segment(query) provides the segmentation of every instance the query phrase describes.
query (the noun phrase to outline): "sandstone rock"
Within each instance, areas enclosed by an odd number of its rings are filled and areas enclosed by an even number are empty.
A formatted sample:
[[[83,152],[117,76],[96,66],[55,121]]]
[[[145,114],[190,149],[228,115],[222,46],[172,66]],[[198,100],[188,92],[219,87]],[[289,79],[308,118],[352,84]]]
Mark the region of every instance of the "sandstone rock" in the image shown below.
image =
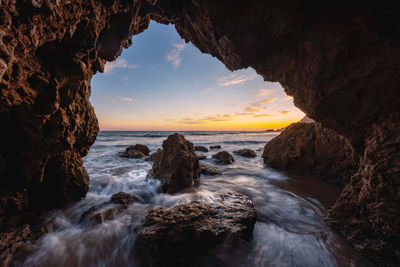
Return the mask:
[[[0,261],[2,264],[2,266],[10,266],[13,258],[29,239],[31,233],[31,229],[29,224],[23,224],[23,225],[4,231],[3,229],[0,233]]]
[[[241,149],[239,150],[233,151],[234,154],[237,154],[244,157],[255,157],[257,156],[255,152],[251,149]]]
[[[141,151],[137,150],[129,149],[130,150],[126,149],[128,150],[123,154],[122,155],[123,157],[134,158],[140,158],[144,159],[146,157]]]
[[[239,240],[250,240],[256,219],[257,214],[251,201],[246,196],[233,192],[228,192],[220,194],[221,202],[219,205],[196,201],[186,204],[180,205],[170,209],[162,207],[155,208],[150,211],[146,218],[142,229],[139,231],[136,243],[137,253],[143,258],[145,265],[152,266],[199,266],[201,261],[201,256],[204,256],[211,252],[218,244],[227,243],[233,243],[242,242]]]
[[[282,169],[295,173],[316,175],[316,177],[336,183],[345,186],[349,182],[350,178],[358,169],[358,157],[354,152],[352,147],[346,139],[330,129],[327,129],[316,123],[294,123],[288,127],[278,136],[269,141],[264,148],[263,157],[265,163],[273,168]]]
[[[212,145],[214,146],[210,146],[210,149],[221,149],[221,145]]]
[[[139,151],[145,155],[145,156],[149,156],[150,151],[148,147],[145,145],[139,144],[137,144],[133,146],[129,146],[124,153],[129,155],[130,150],[131,151]]]
[[[373,254],[375,260],[382,264],[394,259],[400,260],[400,251],[394,241],[400,238],[400,210],[396,204],[400,203],[399,158],[400,95],[398,91],[400,53],[398,47],[399,12],[400,4],[396,1],[370,1],[351,4],[340,1],[316,1],[311,4],[292,0],[280,1],[229,2],[229,9],[225,1],[183,1],[173,5],[168,1],[76,1],[2,1],[0,8],[0,125],[8,125],[0,140],[0,204],[18,202],[18,214],[34,208],[43,210],[64,205],[82,198],[88,190],[89,178],[83,166],[82,157],[86,155],[98,132],[98,123],[93,109],[89,101],[91,77],[98,71],[103,71],[105,62],[115,60],[132,42],[132,36],[145,30],[152,19],[160,23],[174,23],[176,30],[184,40],[192,43],[203,52],[218,58],[230,70],[252,67],[266,80],[280,82],[288,95],[293,96],[295,105],[324,126],[333,129],[348,139],[361,159],[359,171],[339,199],[335,211],[347,216],[334,216],[341,228],[351,225],[351,221],[361,218],[370,223],[370,235],[352,240],[358,246],[372,249],[380,246],[363,245],[365,240],[383,241],[381,232],[388,233],[385,243],[392,248],[392,254]],[[25,189],[28,197],[15,201],[10,199]],[[352,228],[344,234],[350,239],[357,234],[357,228]],[[0,207],[5,217],[14,213]],[[353,208],[345,207],[345,201]]]
[[[235,161],[232,155],[230,154],[226,151],[222,151],[218,153],[211,157],[216,159],[218,163],[227,164],[231,164]]]
[[[127,205],[119,204],[104,203],[102,204],[93,206],[83,213],[82,213],[81,217],[81,221],[87,220],[86,221],[90,222],[91,225],[96,225],[104,222],[105,221],[113,219],[115,215],[119,213],[127,207]]]
[[[202,162],[200,162],[200,166],[201,174],[207,175],[211,175],[211,176],[215,175],[222,174],[222,171],[217,167],[213,165]]]
[[[198,155],[200,154],[196,154],[196,156],[197,156],[199,160],[203,160],[207,158],[207,156],[202,154]]]
[[[156,152],[151,154],[149,157],[150,162],[151,161],[154,161],[159,160],[160,157],[162,152],[162,149],[158,148]]]
[[[111,196],[111,202],[115,203],[116,204],[120,204],[126,206],[127,206],[133,202],[138,201],[139,201],[139,198],[137,196],[133,195],[124,192],[120,192],[115,194]]]
[[[171,135],[163,142],[162,149],[160,156],[155,159],[152,169],[149,172],[148,177],[152,177],[161,180],[164,192],[171,193],[175,193],[193,185],[195,181],[198,181],[200,173],[199,162],[194,150],[193,144],[188,141],[180,134],[175,133]]]
[[[208,152],[208,149],[206,147],[202,146],[195,146],[195,151],[197,151]]]

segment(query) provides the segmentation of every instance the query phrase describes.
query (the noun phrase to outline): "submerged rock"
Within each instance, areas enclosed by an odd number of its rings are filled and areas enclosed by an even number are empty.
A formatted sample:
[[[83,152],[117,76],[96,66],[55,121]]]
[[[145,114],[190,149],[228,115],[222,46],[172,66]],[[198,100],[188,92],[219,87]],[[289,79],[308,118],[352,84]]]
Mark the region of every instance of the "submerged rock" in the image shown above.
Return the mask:
[[[123,157],[134,158],[144,158],[149,155],[150,150],[149,149],[147,146],[139,144],[137,144],[133,146],[129,146],[126,150],[124,154],[122,154]]]
[[[111,199],[111,203],[112,202],[116,204],[120,204],[126,206],[127,206],[132,203],[136,201],[139,201],[139,199],[137,196],[133,195],[123,192],[119,192],[119,193],[112,195]]]
[[[212,157],[216,159],[218,163],[227,164],[231,164],[235,161],[233,156],[229,153],[226,151],[222,151],[218,153],[212,156]]]
[[[102,204],[93,206],[83,213],[82,213],[81,217],[81,221],[82,221],[86,220],[90,222],[90,224],[95,225],[99,224],[105,221],[113,219],[115,215],[119,213],[128,206],[125,206],[127,205],[104,203],[106,204]]]
[[[199,160],[203,160],[207,158],[207,156],[202,154],[196,154]]]
[[[195,146],[195,151],[197,151],[208,152],[208,149],[206,147],[202,146]]]
[[[201,260],[210,255],[215,247],[220,244],[234,244],[240,242],[247,241],[251,239],[257,213],[250,199],[243,195],[231,191],[220,194],[220,203],[216,204],[195,201],[190,203],[177,206],[173,208],[158,207],[151,210],[144,221],[143,228],[139,230],[136,246],[137,251],[146,265],[151,266],[197,266]]]
[[[251,149],[242,149],[238,150],[232,152],[235,154],[236,154],[240,155],[244,157],[255,157],[257,156],[255,152]]]
[[[358,158],[347,140],[332,130],[325,128],[317,123],[295,123],[286,128],[281,134],[274,138],[265,145],[263,156],[264,162],[269,166],[279,169],[283,169],[295,173],[314,175],[322,179],[334,182],[344,186],[349,182],[350,178],[358,169]]]
[[[158,157],[156,157],[152,168],[148,173],[148,177],[159,179],[162,183],[164,192],[171,193],[176,193],[194,184],[194,182],[198,180],[200,175],[199,160],[195,154],[193,144],[188,141],[180,134],[175,133],[169,136],[163,143],[163,148]]]
[[[211,148],[209,149],[221,149],[221,145],[213,145],[209,147]]]
[[[213,165],[202,162],[200,162],[201,175],[202,174],[207,175],[211,175],[211,176],[215,175],[222,174],[222,171],[217,167]]]

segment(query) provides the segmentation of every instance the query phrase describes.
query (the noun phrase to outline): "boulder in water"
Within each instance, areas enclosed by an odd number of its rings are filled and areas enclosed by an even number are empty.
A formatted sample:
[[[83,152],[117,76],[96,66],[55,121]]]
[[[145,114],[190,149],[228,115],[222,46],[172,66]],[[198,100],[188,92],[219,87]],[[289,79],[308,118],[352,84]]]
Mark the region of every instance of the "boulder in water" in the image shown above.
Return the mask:
[[[135,246],[145,265],[150,266],[207,266],[201,260],[205,258],[210,259],[213,255],[213,251],[217,245],[226,245],[242,243],[251,239],[256,218],[257,213],[250,199],[244,195],[230,191],[220,194],[220,203],[216,204],[195,201],[190,203],[176,206],[172,208],[158,207],[151,210],[144,221],[143,228],[139,230],[138,236]]]
[[[142,152],[145,156],[149,156],[150,150],[146,145],[138,144],[133,145],[135,146],[131,146],[127,148],[127,152],[129,150],[136,150]]]
[[[81,215],[81,221],[82,221],[86,220],[90,222],[90,224],[95,225],[99,224],[105,221],[113,219],[116,214],[117,214],[127,207],[127,206],[121,204],[117,204],[106,203],[102,204],[93,206],[86,211]]]
[[[196,154],[199,160],[203,160],[207,158],[207,156],[202,154]]]
[[[124,206],[127,206],[133,202],[138,201],[139,201],[139,198],[137,196],[133,195],[124,192],[120,192],[115,194],[111,196],[111,202],[115,203],[116,204],[120,204]]]
[[[255,157],[257,156],[255,152],[251,149],[241,149],[239,150],[233,151],[234,154],[237,154],[244,157]]]
[[[208,149],[206,147],[202,146],[195,146],[195,151],[208,152]]]
[[[207,175],[211,175],[211,176],[215,175],[222,174],[222,171],[217,167],[213,165],[202,162],[200,162],[201,175],[202,174]]]
[[[211,148],[209,149],[221,149],[221,145],[213,145],[209,147]]]
[[[309,175],[313,175],[321,179],[333,182],[344,186],[349,183],[350,177],[358,170],[358,157],[354,152],[349,142],[345,138],[334,131],[326,128],[318,123],[306,123],[298,122],[289,126],[279,135],[274,138],[265,145],[263,156],[264,161],[267,165],[277,169],[283,169],[290,172]]]
[[[130,149],[128,148],[124,154],[122,154],[123,157],[132,158],[144,158],[146,157],[141,151],[137,150]]]
[[[163,148],[159,156],[155,160],[152,169],[148,172],[148,177],[152,177],[158,179],[162,182],[164,192],[169,193],[176,193],[194,184],[194,182],[198,180],[200,175],[199,160],[195,153],[193,144],[186,140],[183,135],[175,133],[169,136],[163,143]]]
[[[212,156],[212,157],[216,159],[218,163],[227,164],[231,164],[235,161],[232,155],[226,151],[222,151],[218,153]]]

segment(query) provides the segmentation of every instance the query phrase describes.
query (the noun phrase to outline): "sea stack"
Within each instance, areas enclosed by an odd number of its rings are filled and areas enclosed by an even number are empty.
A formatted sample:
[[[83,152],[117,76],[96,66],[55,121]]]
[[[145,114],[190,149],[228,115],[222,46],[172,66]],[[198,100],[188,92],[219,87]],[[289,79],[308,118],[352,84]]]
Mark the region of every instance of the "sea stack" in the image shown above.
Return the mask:
[[[196,155],[193,144],[186,140],[183,135],[176,133],[171,135],[164,141],[162,146],[163,148],[159,156],[154,159],[154,163],[152,169],[149,171],[148,176],[160,180],[162,184],[163,191],[167,193],[176,193],[193,185],[197,181],[199,180],[200,174],[199,160]]]

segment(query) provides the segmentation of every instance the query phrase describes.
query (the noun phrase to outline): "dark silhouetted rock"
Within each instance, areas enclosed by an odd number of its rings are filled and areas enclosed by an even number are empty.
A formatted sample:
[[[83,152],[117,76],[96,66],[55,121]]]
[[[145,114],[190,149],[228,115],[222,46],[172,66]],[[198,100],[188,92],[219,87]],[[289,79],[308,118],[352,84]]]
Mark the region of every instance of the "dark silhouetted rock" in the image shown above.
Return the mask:
[[[212,158],[216,159],[218,163],[227,164],[231,164],[235,161],[232,155],[226,151],[222,151],[212,156]]]
[[[257,156],[255,152],[251,149],[241,149],[239,150],[233,151],[234,154],[237,154],[244,157],[255,157]]]
[[[208,152],[208,149],[206,147],[202,146],[195,146],[195,151]]]
[[[144,159],[146,157],[141,151],[137,150],[129,149],[130,150],[126,149],[128,150],[123,154],[122,155],[123,157],[132,158],[140,158]]]
[[[207,158],[207,156],[202,154],[196,154],[199,160],[203,160]]]
[[[222,172],[216,166],[202,162],[200,162],[201,175],[202,174],[207,175],[211,175],[211,176],[215,175],[222,174]]]
[[[294,123],[288,127],[279,135],[267,143],[264,149],[263,156],[264,162],[269,166],[274,168],[286,170],[290,172],[302,174],[310,174],[322,179],[337,183],[343,186],[347,185],[351,176],[358,170],[358,158],[347,140],[332,130],[327,129],[316,123]]]
[[[221,145],[212,145],[214,146],[210,146],[210,149],[221,149]]]
[[[254,226],[257,214],[250,199],[243,195],[233,192],[227,192],[220,195],[221,204],[211,204],[204,202],[193,202],[186,204],[180,205],[170,209],[162,207],[155,208],[149,212],[144,222],[143,227],[139,232],[136,242],[137,253],[141,256],[146,265],[151,266],[202,266],[197,260],[201,261],[201,256],[205,256],[213,251],[216,246],[223,243],[234,243],[246,241],[251,239]]]
[[[0,261],[2,264],[2,266],[11,266],[10,264],[12,261],[13,257],[15,257],[18,252],[25,244],[30,238],[31,233],[31,229],[29,224],[25,224],[5,231],[3,229],[0,233]]]
[[[90,223],[92,225],[96,225],[108,220],[112,220],[115,216],[123,210],[126,209],[127,205],[120,204],[106,203],[105,203],[93,206],[83,213],[82,213],[81,217],[81,221],[86,221]]]
[[[175,193],[193,185],[195,181],[198,181],[200,173],[199,160],[195,154],[193,144],[188,141],[180,134],[175,133],[171,135],[163,142],[162,149],[160,156],[155,159],[152,169],[149,172],[148,177],[152,177],[158,179],[162,182],[164,192],[171,193]]]
[[[124,192],[120,192],[111,196],[111,202],[116,203],[114,204],[119,204],[127,206],[128,205],[135,201],[139,201],[139,199],[137,196],[133,195]]]
[[[133,150],[139,151],[145,155],[145,156],[149,156],[150,151],[148,147],[146,145],[138,144],[133,145],[135,146],[130,146],[127,148],[125,153],[128,154],[130,153],[128,152],[132,150],[135,151]]]

